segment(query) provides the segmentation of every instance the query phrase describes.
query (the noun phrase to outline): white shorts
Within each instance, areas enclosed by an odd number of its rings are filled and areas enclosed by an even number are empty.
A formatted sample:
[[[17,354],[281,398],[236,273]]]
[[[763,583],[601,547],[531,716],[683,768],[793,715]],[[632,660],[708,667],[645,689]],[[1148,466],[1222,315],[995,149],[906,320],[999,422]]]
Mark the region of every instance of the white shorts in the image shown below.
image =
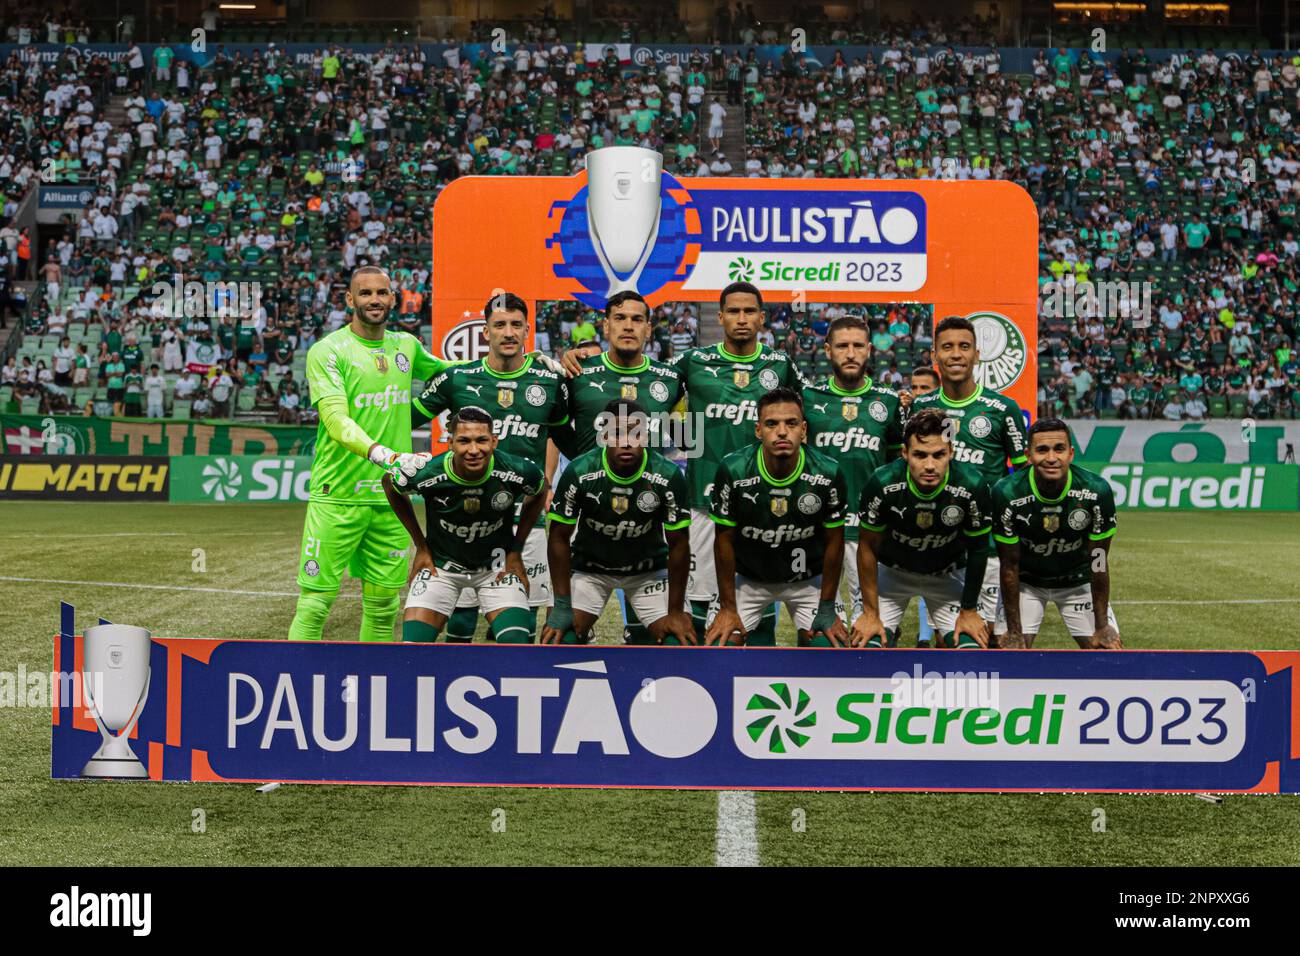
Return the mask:
[[[547,557],[547,537],[545,528],[538,527],[529,532],[522,554],[522,559],[528,579],[528,593],[527,606],[532,607],[549,607],[553,603],[550,575]],[[478,603],[472,591],[465,591],[456,605],[457,609],[477,607]]]
[[[992,633],[997,634],[1005,633],[1006,629],[1005,614],[1001,598],[1000,575],[1000,559],[995,555],[989,556],[980,593],[978,608],[981,618],[992,625]]]
[[[686,592],[687,601],[712,602],[717,599],[717,582],[714,555],[715,528],[713,522],[705,511],[692,508],[689,532],[691,561]]]
[[[1022,632],[1027,635],[1036,635],[1040,629],[1048,602],[1055,604],[1070,635],[1075,638],[1090,637],[1096,631],[1091,585],[1086,583],[1073,587],[1043,588],[1021,583],[1019,601]],[[1108,608],[1107,623],[1118,632],[1118,627],[1112,606]]]
[[[878,564],[877,589],[879,601],[879,616],[885,628],[892,630],[898,629],[912,597],[923,598],[931,626],[941,635],[954,631],[965,580],[964,568],[940,575],[921,574]]]
[[[427,609],[449,617],[456,608],[458,599],[467,594],[473,598],[472,606],[479,606],[485,614],[509,607],[526,609],[528,598],[522,583],[516,575],[509,574],[500,582],[495,581],[500,569],[488,569],[472,572],[455,572],[440,568],[435,575],[422,570],[412,582],[406,604],[407,608],[415,607]]]
[[[623,589],[628,603],[642,624],[649,625],[665,617],[668,612],[668,587],[666,571],[654,571],[636,575],[606,575],[574,570],[571,576],[572,608],[600,616],[614,590]]]
[[[862,614],[863,606],[857,562],[858,548],[859,541],[855,540],[846,540],[844,544],[844,561],[842,578],[848,592],[847,610],[849,615],[848,620],[850,626]]]
[[[780,583],[753,582],[737,574],[736,595],[737,612],[746,631],[753,631],[761,624],[763,612],[773,602],[785,602],[796,629],[810,631],[820,600],[822,576],[796,582]]]

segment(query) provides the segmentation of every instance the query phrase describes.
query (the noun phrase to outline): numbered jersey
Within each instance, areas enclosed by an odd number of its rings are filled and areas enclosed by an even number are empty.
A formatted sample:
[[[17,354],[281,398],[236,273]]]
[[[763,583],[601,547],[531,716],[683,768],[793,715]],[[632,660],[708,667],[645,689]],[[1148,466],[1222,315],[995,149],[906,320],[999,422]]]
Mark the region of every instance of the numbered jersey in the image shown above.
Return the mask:
[[[1070,587],[1088,583],[1091,578],[1093,559],[1091,543],[1108,539],[1117,532],[1117,519],[1112,487],[1099,474],[1071,465],[1062,494],[1055,498],[1046,498],[1039,492],[1033,467],[1008,476],[994,485],[991,491],[995,542],[1020,545],[1020,579],[1022,583],[1044,588]]]
[[[772,479],[765,466],[761,445],[755,444],[728,455],[718,468],[713,485],[710,518],[719,525],[733,528],[737,572],[749,580],[766,583],[789,583],[813,578],[821,574],[824,551],[824,529],[844,525],[845,482],[837,460],[801,445],[797,466],[791,475],[781,480]]]
[[[971,467],[991,484],[1007,475],[1007,460],[1016,468],[1026,461],[1027,437],[1022,411],[1014,400],[997,392],[978,386],[973,394],[960,402],[948,399],[941,388],[915,399],[912,404],[911,415],[927,408],[938,408],[954,423],[953,444],[954,461]]]
[[[467,406],[479,406],[494,418],[493,429],[499,440],[498,451],[544,465],[550,429],[568,422],[569,393],[567,380],[536,364],[533,355],[528,355],[518,370],[510,373],[496,372],[487,365],[487,359],[449,367],[436,377],[412,403],[412,423],[419,426],[446,410],[454,413]]]
[[[782,385],[799,389],[808,384],[786,353],[761,346],[749,357],[733,356],[720,343],[714,347],[689,349],[673,357],[668,364],[678,372],[687,391],[687,411],[694,430],[687,474],[691,497],[691,507],[706,510],[711,506],[709,488],[723,459],[729,454],[754,442],[758,400],[767,392]]]
[[[803,389],[804,414],[808,424],[808,443],[818,451],[837,459],[845,479],[848,508],[845,525],[845,540],[857,540],[859,516],[854,507],[859,500],[867,478],[874,470],[895,456],[902,443],[903,415],[897,392],[891,389],[874,385],[868,379],[860,389],[851,392],[840,389],[831,378],[825,384],[808,386]]]
[[[651,448],[663,448],[658,436],[662,422],[682,397],[683,387],[679,373],[668,365],[645,358],[639,366],[624,368],[614,364],[607,352],[584,359],[580,374],[570,382],[570,415],[575,435],[575,457],[597,447],[596,420],[611,400],[621,398],[637,402],[650,416]]]
[[[685,479],[679,466],[652,450],[646,449],[640,469],[630,479],[617,476],[609,468],[605,449],[597,448],[576,458],[563,473],[552,502],[550,519],[576,525],[572,546],[572,568],[598,574],[624,575],[663,570],[667,565],[667,546],[663,532],[685,529],[690,522]]]
[[[944,574],[965,564],[968,548],[986,546],[991,525],[988,504],[988,486],[974,469],[957,462],[952,462],[943,482],[934,492],[922,494],[912,480],[905,460],[900,459],[877,469],[867,480],[860,503],[861,529],[882,533],[883,539],[877,558],[880,563],[895,569],[930,575]]]
[[[424,498],[426,511],[426,537],[437,567],[464,573],[502,566],[506,553],[513,547],[516,503],[542,492],[545,482],[542,468],[531,461],[502,453],[498,450],[493,456],[483,477],[476,481],[467,481],[454,474],[451,452],[433,457],[401,491],[406,494],[418,493]]]
[[[339,395],[346,401],[348,416],[373,440],[404,454],[412,450],[410,405],[412,379],[429,380],[443,371],[448,365],[427,352],[417,338],[406,332],[387,329],[382,340],[363,339],[347,325],[317,341],[307,352],[306,377],[312,402],[318,405],[324,399]],[[381,484],[382,471],[363,457],[356,455],[329,436],[323,421],[318,428],[311,473],[310,498],[329,502],[388,506]]]

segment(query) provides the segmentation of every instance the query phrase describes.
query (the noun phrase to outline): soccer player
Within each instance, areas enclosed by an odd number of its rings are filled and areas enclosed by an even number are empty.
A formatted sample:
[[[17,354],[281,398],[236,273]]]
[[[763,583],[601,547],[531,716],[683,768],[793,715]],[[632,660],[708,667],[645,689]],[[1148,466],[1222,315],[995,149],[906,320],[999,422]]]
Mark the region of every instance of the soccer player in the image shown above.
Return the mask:
[[[618,293],[606,302],[602,333],[609,349],[603,352],[598,349],[582,360],[569,384],[571,429],[553,431],[552,437],[562,453],[572,458],[596,448],[598,443],[596,423],[611,399],[621,398],[636,402],[647,412],[650,431],[650,447],[662,450],[666,445],[660,428],[685,393],[678,373],[663,363],[651,360],[644,351],[654,329],[648,305],[642,296],[631,290]],[[625,609],[625,640],[629,643],[655,643],[633,607]]]
[[[758,400],[768,391],[781,386],[801,388],[808,383],[785,352],[765,348],[757,339],[766,319],[760,290],[748,282],[733,282],[723,289],[719,298],[719,320],[723,330],[723,341],[715,346],[690,348],[674,355],[667,365],[677,371],[687,392],[687,422],[702,424],[699,437],[688,451],[687,476],[692,514],[691,535],[692,568],[686,591],[697,632],[703,634],[710,609],[719,599],[713,563],[714,528],[708,518],[711,485],[724,456],[751,443]],[[749,636],[749,644],[775,644],[775,607],[764,610],[762,627]],[[579,369],[576,356],[565,354],[564,368],[575,375]]]
[[[979,647],[987,644],[987,627],[978,610],[990,528],[987,485],[975,469],[954,460],[944,413],[933,409],[915,412],[904,429],[904,457],[879,468],[867,481],[861,498],[858,560],[864,610],[853,626],[853,647],[897,647],[899,627],[912,597],[924,597],[932,624],[944,646]]]
[[[842,316],[830,322],[824,345],[833,371],[826,383],[805,386],[802,395],[810,445],[825,454],[835,456],[844,477],[848,507],[844,529],[845,545],[844,571],[849,591],[849,622],[855,621],[862,612],[861,594],[857,578],[858,516],[855,509],[867,477],[901,450],[903,418],[898,392],[875,384],[865,375],[871,352],[869,331],[864,320],[854,316]]]
[[[525,541],[545,505],[546,482],[541,468],[531,461],[499,452],[493,417],[480,407],[464,407],[450,418],[451,450],[432,458],[412,475],[383,476],[383,487],[394,514],[416,545],[402,632],[403,641],[434,643],[464,590],[471,590],[500,643],[530,643],[533,631],[528,604],[528,581],[521,552]],[[419,492],[425,500],[427,532],[421,528],[409,495]],[[521,504],[521,519],[515,528],[515,505]]]
[[[554,599],[540,643],[586,643],[613,590],[620,588],[655,642],[698,644],[691,619],[683,610],[690,561],[686,480],[679,466],[647,447],[649,426],[645,411],[638,403],[617,398],[607,404],[603,418],[603,447],[594,448],[572,461],[562,475],[551,506],[548,550]]]
[[[1012,399],[977,383],[974,373],[979,359],[975,329],[972,321],[960,316],[948,316],[937,324],[933,352],[941,382],[939,389],[912,399],[911,414],[930,407],[942,410],[952,423],[952,454],[956,462],[972,466],[987,483],[992,484],[1006,476],[1008,459],[1015,470],[1026,463],[1026,442],[1024,417],[1017,403]],[[998,560],[989,538],[985,574],[980,599],[980,614],[993,630],[992,646],[997,646],[997,636],[1005,627],[1001,608]]]
[[[1047,603],[1055,603],[1070,634],[1083,649],[1119,649],[1122,645],[1110,601],[1109,549],[1117,528],[1113,489],[1103,477],[1073,464],[1074,450],[1068,424],[1058,419],[1041,419],[1028,430],[1028,468],[1003,478],[992,488],[993,534],[1000,557],[1000,574],[1007,626],[1000,647],[1031,647],[1040,628]]]
[[[412,377],[428,380],[440,374],[447,365],[427,352],[415,336],[385,327],[395,298],[387,271],[367,265],[354,271],[344,300],[352,312],[352,322],[319,340],[308,352],[306,378],[320,415],[297,578],[300,593],[289,633],[290,640],[320,640],[331,605],[336,598],[344,568],[362,581],[361,641],[393,641],[400,591],[406,581],[409,543],[400,522],[387,505],[381,483],[384,471],[410,477],[431,456],[413,453],[409,412]]]
[[[710,518],[717,526],[714,553],[720,608],[705,635],[706,645],[746,644],[748,634],[760,624],[765,608],[777,600],[786,603],[800,640],[816,646],[848,646],[848,633],[835,608],[844,552],[845,479],[836,460],[804,445],[807,429],[799,392],[780,386],[766,393],[758,402],[755,433],[760,442],[729,454],[720,464],[713,482]]]
[[[528,305],[516,295],[506,292],[491,297],[484,309],[488,355],[478,361],[452,366],[432,380],[412,404],[412,427],[422,425],[446,409],[454,413],[469,406],[485,407],[494,418],[493,426],[502,451],[511,457],[544,464],[549,488],[559,454],[550,450],[549,433],[568,422],[569,380],[538,362],[536,355],[524,353],[528,330]],[[529,534],[523,556],[530,585],[529,600],[535,622],[536,608],[550,604],[551,589],[546,557],[546,535],[540,523]],[[479,615],[471,593],[467,593],[447,630],[447,641],[468,643],[472,639]]]
[[[910,378],[910,389],[899,393],[904,415],[909,412],[914,398],[931,393],[940,387],[938,373],[931,366],[919,366],[913,369]],[[924,598],[919,598],[918,603],[918,633],[917,644],[918,648],[932,647],[933,629],[930,625],[928,613],[926,609]]]

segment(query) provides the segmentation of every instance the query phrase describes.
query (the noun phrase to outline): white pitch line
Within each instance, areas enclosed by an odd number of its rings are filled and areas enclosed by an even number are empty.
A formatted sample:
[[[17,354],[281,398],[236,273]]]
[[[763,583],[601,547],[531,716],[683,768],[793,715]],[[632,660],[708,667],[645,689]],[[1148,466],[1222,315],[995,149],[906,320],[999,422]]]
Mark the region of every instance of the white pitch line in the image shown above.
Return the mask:
[[[50,584],[73,585],[83,587],[103,587],[133,589],[217,593],[222,594],[252,596],[299,597],[299,592],[289,592],[233,589],[212,587],[146,584],[132,583],[36,578],[9,576],[0,576],[0,581],[35,584]],[[342,593],[338,596],[345,598],[360,598],[360,594]]]
[[[95,533],[39,533],[40,539],[59,538],[81,539],[86,538],[143,537],[189,537],[194,538],[214,536],[245,536],[272,537],[275,532],[249,531],[208,531],[177,532],[117,532]],[[30,540],[36,532],[27,534],[12,534],[0,535],[0,539],[19,539]],[[292,533],[297,537],[297,532]]]
[[[760,866],[757,837],[755,792],[746,790],[724,790],[717,793],[717,812],[715,866]]]
[[[1255,605],[1300,603],[1300,598],[1291,597],[1287,598],[1253,599],[1195,600],[1123,600],[1109,602],[1116,605],[1186,605],[1203,606],[1226,605]]]

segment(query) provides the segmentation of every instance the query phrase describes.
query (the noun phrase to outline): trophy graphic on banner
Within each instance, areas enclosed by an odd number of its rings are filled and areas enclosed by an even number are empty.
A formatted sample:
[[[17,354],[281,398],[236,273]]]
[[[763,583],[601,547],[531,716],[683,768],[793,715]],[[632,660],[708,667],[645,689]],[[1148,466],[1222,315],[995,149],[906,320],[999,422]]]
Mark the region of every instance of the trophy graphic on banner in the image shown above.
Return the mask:
[[[661,204],[660,197],[663,157],[654,149],[618,146],[599,149],[588,153],[586,159],[588,178],[587,211],[589,234],[609,286],[606,298],[627,290],[636,291],[639,278],[653,250],[658,231]]]
[[[146,629],[127,625],[102,624],[88,629],[83,637],[84,659],[82,682],[85,701],[103,737],[103,743],[82,771],[82,777],[99,778],[146,778],[147,770],[130,747],[129,737],[139,718],[147,697],[150,683],[150,634]]]

